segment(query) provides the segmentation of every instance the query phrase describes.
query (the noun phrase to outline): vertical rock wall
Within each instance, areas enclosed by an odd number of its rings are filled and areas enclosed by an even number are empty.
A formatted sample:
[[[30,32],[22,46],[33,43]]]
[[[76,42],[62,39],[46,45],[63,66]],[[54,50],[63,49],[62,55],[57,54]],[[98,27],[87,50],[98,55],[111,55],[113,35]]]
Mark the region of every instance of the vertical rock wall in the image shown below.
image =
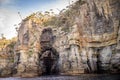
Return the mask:
[[[120,1],[118,0],[80,0],[76,3],[80,5],[78,5],[78,10],[75,11],[77,11],[79,15],[73,14],[74,18],[72,26],[68,26],[66,25],[61,27],[55,26],[48,27],[44,27],[40,24],[31,19],[30,19],[23,21],[19,29],[18,34],[18,41],[15,48],[16,52],[17,71],[18,75],[23,77],[26,76],[36,76],[40,75],[44,72],[47,73],[45,72],[51,73],[58,70],[60,74],[76,74],[85,73],[106,72],[119,72],[120,68],[120,50],[119,46],[120,46],[119,42],[120,30],[119,31],[120,23],[120,10],[119,12],[120,5]],[[66,27],[70,29],[70,31],[62,31],[63,27]],[[47,60],[49,60],[48,63],[51,66],[47,66]],[[46,29],[47,30],[48,30],[51,29],[51,31],[47,33]],[[50,68],[50,70],[47,69]]]
[[[28,19],[30,20],[23,21],[20,28],[19,27],[18,36],[18,41],[15,48],[16,53],[14,54],[16,55],[15,58],[15,60],[16,58],[15,63],[17,63],[17,76],[23,76],[21,77],[28,76],[28,77],[31,76],[29,77],[35,76],[39,76],[37,75],[42,74],[38,72],[41,71],[39,65],[39,60],[40,44],[40,40],[39,40],[41,32],[41,26],[33,21],[34,20]]]
[[[118,59],[118,61],[120,60],[119,51],[118,52],[119,39],[118,41],[119,36],[120,18],[120,9],[119,11],[120,5],[120,1],[118,0],[84,0],[84,2],[81,6],[79,10],[80,13],[79,18],[79,20],[77,16],[77,23],[79,28],[80,38],[80,45],[82,53],[81,53],[83,57],[82,57],[84,62],[85,62],[87,70],[90,72],[99,71],[108,71],[113,70],[113,63],[115,66],[115,64],[111,61],[114,61]],[[119,70],[120,67],[118,66],[116,66],[116,70]],[[113,58],[116,54],[119,58],[116,57],[116,59]],[[118,65],[120,65],[119,63],[116,63],[116,65]]]

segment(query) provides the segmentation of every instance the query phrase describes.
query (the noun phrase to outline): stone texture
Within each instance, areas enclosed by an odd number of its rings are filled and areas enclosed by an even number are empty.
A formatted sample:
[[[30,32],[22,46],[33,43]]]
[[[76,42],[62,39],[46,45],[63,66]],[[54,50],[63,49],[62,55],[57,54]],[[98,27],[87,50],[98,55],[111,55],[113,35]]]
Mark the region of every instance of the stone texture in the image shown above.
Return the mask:
[[[74,20],[70,20],[74,22],[72,26],[66,24],[68,22],[62,23],[61,27],[55,26],[45,26],[47,27],[39,26],[42,24],[36,23],[34,19],[29,19],[23,22],[18,32],[18,45],[16,48],[18,52],[16,53],[20,53],[20,58],[17,70],[19,74],[25,73],[26,75],[28,72],[35,75],[37,71],[38,73],[36,74],[46,74],[48,73],[53,74],[54,70],[59,72],[61,74],[76,74],[85,73],[90,72],[88,73],[103,72],[119,72],[119,20],[119,4],[120,4],[119,0],[100,0],[102,1],[96,0],[82,0],[75,3],[73,4],[76,4],[71,6],[74,8],[70,8],[71,10],[76,7],[78,13],[74,14],[72,14],[74,18],[74,19],[69,16],[69,17]],[[63,12],[60,16],[64,15]],[[68,30],[69,28],[69,31],[66,30],[66,26]],[[35,71],[31,71],[32,68]],[[74,10],[70,12],[74,12]],[[64,17],[64,19],[68,19],[66,18]],[[49,71],[48,69],[49,66]]]
[[[19,27],[18,36],[18,41],[15,47],[16,54],[14,55],[16,55],[15,58],[15,62],[18,63],[17,66],[17,73],[19,73],[15,76],[19,75],[18,76],[20,75],[24,77],[26,76],[25,75],[27,76],[26,77],[32,75],[30,76],[34,75],[32,76],[36,75],[35,76],[39,75],[39,58],[40,46],[39,42],[41,41],[39,41],[41,29],[39,28],[42,28],[37,25],[39,24],[36,24],[33,20],[29,19],[31,20],[23,21],[22,23],[20,29]],[[31,75],[27,75],[28,73]]]
[[[106,70],[110,68],[110,60],[112,55],[112,51],[110,47],[110,46],[103,48],[100,52],[100,53],[99,57],[100,61],[101,64],[100,64],[102,68]]]
[[[113,73],[117,71],[118,70],[120,70],[120,53],[117,53],[113,54],[110,62],[111,64],[111,70]]]
[[[82,5],[81,5],[79,18],[77,22],[78,24],[80,35],[80,41],[81,46],[90,47],[98,47],[111,45],[116,43],[118,30],[119,24],[119,10],[118,12],[119,5],[119,1],[117,0],[106,0],[108,1],[102,0],[103,1],[95,0],[85,0],[85,3]]]
[[[18,40],[15,46],[14,63],[15,66],[14,69],[17,69],[17,73],[12,76],[31,77],[35,77],[41,75],[53,74],[70,75],[76,75],[82,73],[97,73],[101,72],[103,73],[107,72],[112,73],[119,73],[120,69],[120,37],[120,9],[119,11],[120,5],[120,0],[78,0],[78,2],[73,3],[70,7],[69,9],[64,12],[59,14],[54,22],[55,23],[57,24],[57,21],[62,25],[58,26],[52,25],[44,26],[42,21],[40,17],[39,19],[38,13],[34,14],[22,21],[21,25],[18,31]],[[1,75],[11,74],[10,70],[5,68]],[[4,68],[6,65],[6,63],[3,63],[0,67]],[[65,15],[69,13],[71,15]],[[5,71],[8,70],[8,73]],[[47,19],[44,20],[47,21]]]

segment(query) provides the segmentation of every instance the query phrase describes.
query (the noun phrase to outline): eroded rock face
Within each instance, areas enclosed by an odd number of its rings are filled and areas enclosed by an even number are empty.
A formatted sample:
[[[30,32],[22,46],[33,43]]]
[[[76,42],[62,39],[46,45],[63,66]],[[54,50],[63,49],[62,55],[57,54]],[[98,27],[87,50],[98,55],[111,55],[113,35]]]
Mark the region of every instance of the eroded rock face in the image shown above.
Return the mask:
[[[1,45],[0,55],[0,76],[4,77],[8,76],[12,76],[13,73],[16,73],[16,69],[14,69],[14,52],[13,54],[14,50],[14,46],[16,43],[16,38],[14,38],[10,40],[5,39],[1,39],[0,41],[1,43],[0,47]],[[3,43],[4,45],[3,47],[2,45]]]
[[[67,74],[74,75],[82,73],[96,73],[101,72],[106,73],[104,72],[115,73],[119,73],[120,69],[120,29],[119,31],[120,23],[120,10],[119,12],[120,4],[120,0],[79,0],[77,3],[77,9],[79,10],[76,10],[78,15],[72,13],[73,20],[72,21],[73,25],[71,26],[66,26],[65,21],[63,21],[63,25],[61,27],[57,26],[53,26],[51,25],[46,27],[41,24],[42,23],[31,18],[23,21],[18,31],[18,39],[17,43],[15,47],[15,67],[13,68],[17,69],[17,74],[14,74],[14,76],[29,77],[33,77],[41,75],[54,74]],[[63,27],[67,27],[70,31],[62,30],[66,28]],[[71,6],[76,9],[74,5]]]
[[[120,18],[119,12],[120,14],[119,9],[119,1],[117,0],[100,0],[102,1],[96,0],[85,0],[85,3],[82,5],[81,5],[79,18],[77,22],[78,24],[80,35],[81,46],[94,47],[98,47],[111,45],[116,43],[117,39],[118,30],[119,26],[119,16]]]
[[[120,12],[118,8],[120,8],[119,4],[120,4],[119,0],[100,0],[102,1],[96,0],[84,0],[84,4],[82,4],[79,11],[80,11],[79,19],[77,19],[77,23],[79,28],[80,38],[79,36],[80,44],[80,45],[83,49],[81,54],[84,56],[83,59],[83,60],[86,64],[86,68],[87,68],[89,72],[100,71],[102,72],[102,69],[104,73],[104,71],[108,71],[112,70],[113,66],[112,68],[113,63],[110,62],[113,60],[110,60],[114,58],[113,54],[116,55],[119,53],[118,47],[119,43],[117,42],[119,42],[118,37],[119,39],[119,30],[120,24],[119,26],[120,16],[119,14]],[[119,63],[116,64],[119,65]],[[118,68],[117,70],[119,70]]]
[[[42,73],[38,73],[40,72],[39,61],[40,44],[40,40],[39,40],[41,32],[41,27],[37,24],[33,23],[35,22],[31,20],[26,20],[28,21],[23,21],[20,28],[18,32],[18,41],[15,47],[16,52],[15,55],[16,55],[15,57],[15,61],[17,64],[17,75],[14,76],[30,77],[37,76]],[[30,75],[27,75],[28,74]]]
[[[117,72],[119,72],[119,67],[117,66],[117,69],[114,68],[114,69],[113,68],[113,63],[111,63],[111,62],[115,55],[118,55],[119,53],[119,32],[120,22],[119,24],[120,18],[120,14],[119,16],[120,10],[119,12],[120,5],[119,7],[120,1],[118,0],[100,0],[102,1],[96,0],[79,0],[77,4],[81,4],[81,6],[77,6],[73,8],[75,8],[77,7],[79,15],[76,16],[75,24],[72,26],[69,27],[71,28],[70,32],[64,32],[60,27],[57,34],[56,42],[55,40],[55,46],[59,52],[60,56],[60,63],[64,64],[61,67],[64,73],[69,73],[69,70],[73,70],[73,75],[76,68],[77,70],[80,66],[82,72],[82,68],[81,67],[84,67],[83,72],[83,73],[86,72],[112,72],[111,70],[115,70]],[[71,64],[75,66],[74,67],[75,69],[71,69]],[[76,67],[78,61],[80,65],[79,67]],[[119,65],[119,63],[115,63],[117,64],[115,65]],[[119,62],[119,60],[117,57],[116,58]],[[74,16],[75,15],[71,16],[74,17]],[[74,54],[77,53],[79,54]],[[77,55],[76,57],[74,56]]]
[[[42,74],[45,75],[50,75],[51,74],[52,75],[59,74],[59,69],[58,65],[59,55],[55,48],[53,48],[54,40],[53,32],[51,28],[46,28],[44,29],[43,29],[40,39],[41,48],[40,61],[39,60],[40,64],[40,65],[42,69]]]

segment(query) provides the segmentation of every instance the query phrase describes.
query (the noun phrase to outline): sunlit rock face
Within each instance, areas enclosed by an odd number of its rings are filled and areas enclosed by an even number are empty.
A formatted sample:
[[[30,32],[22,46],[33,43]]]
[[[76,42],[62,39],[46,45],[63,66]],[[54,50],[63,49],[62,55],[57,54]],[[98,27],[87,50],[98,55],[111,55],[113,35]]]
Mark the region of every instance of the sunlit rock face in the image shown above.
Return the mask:
[[[14,73],[17,71],[14,69],[14,53],[13,55],[14,50],[14,46],[16,43],[16,38],[15,38],[8,40],[4,38],[3,38],[1,39],[0,40],[0,76],[4,77],[9,76],[10,76]]]
[[[60,74],[64,75],[67,74],[74,75],[82,73],[84,73],[84,68],[82,67],[84,67],[82,62],[81,61],[80,53],[79,38],[79,34],[78,30],[77,25],[73,25],[75,26],[71,26],[70,32],[65,32],[60,29],[62,28],[57,29],[59,28],[55,29],[54,27],[54,34],[56,38],[55,39],[54,45],[53,45],[56,50],[58,51],[59,55],[59,63],[60,67],[59,65],[60,70]]]
[[[78,27],[79,27],[80,35],[81,46],[95,47],[99,47],[111,45],[116,43],[118,35],[116,34],[118,34],[119,26],[119,1],[117,0],[100,0],[102,1],[96,0],[84,0],[84,4],[80,6],[82,7],[80,8],[79,13],[80,11],[79,19],[77,19]]]
[[[80,13],[79,18],[77,17],[76,21],[79,28],[79,36],[81,51],[82,57],[80,58],[83,58],[83,61],[85,64],[86,69],[90,72],[96,72],[96,71],[100,72],[109,71],[107,72],[114,71],[112,72],[119,70],[120,68],[118,65],[120,65],[119,63],[114,64],[114,60],[116,62],[120,60],[119,51],[119,38],[120,16],[120,9],[119,11],[120,5],[120,1],[118,0],[100,0],[102,1],[96,0],[84,0],[84,4],[82,4],[79,11]],[[115,69],[113,65],[117,65]],[[114,56],[119,56],[119,58],[117,57],[115,58]]]
[[[15,56],[16,54],[15,59],[15,63],[16,61],[18,65],[17,66],[17,75],[20,76],[24,77],[25,76],[31,77],[33,76],[37,76],[39,75],[39,71],[41,70],[39,66],[39,58],[40,46],[40,42],[39,40],[41,32],[41,28],[40,25],[37,24],[30,19],[31,20],[23,21],[21,25],[21,26],[18,31],[18,41],[15,47],[15,52],[16,50]]]
[[[75,75],[83,73],[119,73],[120,69],[120,36],[120,29],[119,31],[120,23],[120,0],[79,0],[79,1],[73,4],[71,9],[70,15],[72,15],[72,18],[69,16],[70,19],[66,25],[65,23],[65,19],[68,19],[64,17],[64,21],[61,20],[61,18],[57,20],[52,21],[53,23],[57,23],[57,21],[61,23],[61,26],[52,25],[48,25],[48,26],[43,25],[41,21],[44,21],[38,15],[38,13],[22,21],[21,25],[18,31],[18,40],[15,46],[14,53],[15,51],[14,58],[14,63],[16,71],[13,76],[29,77],[33,77],[43,75],[53,75],[57,74],[64,75]],[[74,15],[72,11],[73,9],[77,11]],[[74,24],[70,25],[67,25],[69,21]],[[63,16],[63,14],[59,14],[58,17],[59,17]],[[66,28],[70,30],[69,31],[65,30]],[[45,22],[47,20],[45,17]]]
[[[53,74],[51,75],[59,74],[59,64],[58,66],[59,55],[55,48],[53,47],[54,41],[54,36],[51,28],[45,28],[45,30],[44,28],[40,37],[40,42],[41,48],[40,59],[39,63],[40,61],[40,65],[42,70],[42,74],[44,75],[48,75]]]

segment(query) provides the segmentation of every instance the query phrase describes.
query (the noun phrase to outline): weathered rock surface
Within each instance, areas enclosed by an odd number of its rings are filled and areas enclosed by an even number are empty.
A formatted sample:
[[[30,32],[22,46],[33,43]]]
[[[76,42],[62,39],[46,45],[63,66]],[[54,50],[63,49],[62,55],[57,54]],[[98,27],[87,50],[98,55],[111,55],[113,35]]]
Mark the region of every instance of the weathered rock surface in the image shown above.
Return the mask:
[[[2,43],[0,46],[3,44],[4,44],[4,47],[0,47],[2,48],[0,51],[0,76],[4,77],[8,76],[12,76],[13,73],[16,73],[16,70],[14,68],[14,52],[13,54],[14,50],[14,46],[16,43],[16,39],[15,38],[11,40],[4,39],[0,40]]]
[[[15,61],[14,63],[16,64],[14,68],[17,69],[17,74],[14,74],[14,76],[29,77],[33,77],[41,75],[54,74],[60,74],[64,75],[68,74],[70,75],[74,75],[82,73],[97,73],[101,72],[114,73],[119,73],[120,71],[120,40],[120,9],[119,11],[120,5],[120,0],[78,0],[78,1],[71,5],[70,6],[68,10],[61,12],[58,16],[53,18],[53,20],[46,22],[49,17],[50,20],[50,15],[46,20],[46,18],[42,20],[38,14],[39,13],[37,13],[22,21],[21,25],[18,31],[18,40],[15,47],[15,58],[14,56]],[[52,24],[50,23],[53,22]]]
[[[35,19],[30,19],[23,22],[19,30],[18,35],[19,33],[18,38],[19,43],[18,48],[18,52],[16,53],[20,53],[19,57],[20,57],[18,66],[17,71],[18,69],[18,74],[20,74],[24,75],[24,73],[35,74],[41,75],[42,74],[50,74],[57,73],[54,71],[58,71],[61,74],[78,74],[87,72],[91,73],[92,72],[118,72],[120,68],[118,67],[120,66],[119,62],[120,58],[119,53],[119,26],[120,28],[119,21],[120,16],[119,13],[119,4],[120,4],[119,0],[101,0],[103,1],[95,0],[84,0],[74,3],[77,7],[77,12],[79,12],[79,14],[75,15],[74,18],[75,19],[72,26],[68,26],[69,31],[64,30],[67,22],[63,23],[65,25],[62,25],[63,27],[59,27],[55,26],[56,27],[51,26],[45,27],[41,26],[41,24],[37,24],[34,20]],[[69,9],[73,9],[75,5],[74,4],[72,8]],[[64,15],[66,14],[62,14],[60,15]]]
[[[38,76],[39,74],[39,60],[40,44],[39,38],[40,36],[41,30],[40,28],[42,27],[38,27],[41,25],[39,25],[30,19],[30,20],[23,21],[20,28],[18,32],[19,33],[18,36],[18,44],[17,42],[15,49],[16,51],[15,56],[16,54],[15,58],[15,62],[19,65],[17,65],[17,70],[18,74],[15,76],[21,76],[25,77],[25,75],[29,77],[29,76],[33,77],[31,76]],[[27,75],[28,74],[30,75]]]
[[[117,0],[100,0],[102,1],[96,0],[85,0],[85,3],[82,5],[81,5],[79,18],[77,22],[78,24],[80,34],[80,38],[81,46],[90,47],[99,47],[111,45],[117,43],[116,40],[117,42],[119,23],[119,10],[118,8],[120,7],[119,5],[119,1]]]

